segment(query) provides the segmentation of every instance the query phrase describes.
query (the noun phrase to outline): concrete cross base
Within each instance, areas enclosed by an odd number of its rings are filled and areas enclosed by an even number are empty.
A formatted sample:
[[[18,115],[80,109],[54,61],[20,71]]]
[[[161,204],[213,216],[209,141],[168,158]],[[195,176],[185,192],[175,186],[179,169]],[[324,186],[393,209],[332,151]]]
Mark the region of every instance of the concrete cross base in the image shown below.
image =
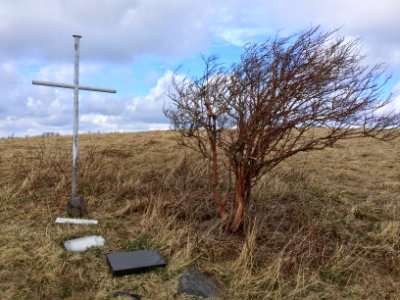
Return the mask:
[[[69,216],[74,217],[83,217],[87,215],[87,206],[86,202],[84,198],[80,196],[75,196],[68,202],[67,207],[67,212]]]

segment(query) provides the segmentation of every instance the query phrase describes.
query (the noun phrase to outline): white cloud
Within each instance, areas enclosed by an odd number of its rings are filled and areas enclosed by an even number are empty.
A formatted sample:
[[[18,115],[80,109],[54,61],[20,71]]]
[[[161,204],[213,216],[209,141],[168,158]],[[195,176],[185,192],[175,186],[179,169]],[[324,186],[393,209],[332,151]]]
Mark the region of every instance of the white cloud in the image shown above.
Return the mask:
[[[168,71],[160,77],[155,85],[146,96],[131,98],[123,95],[107,94],[91,92],[82,92],[80,96],[80,132],[95,131],[105,132],[114,131],[130,131],[162,129],[168,128],[169,124],[163,114],[164,103],[169,100],[164,93],[169,88],[172,72]],[[35,135],[45,132],[58,132],[62,134],[70,134],[72,130],[72,91],[68,89],[58,89],[46,87],[32,87],[29,82],[14,82],[13,89],[19,91],[18,95],[6,94],[0,97],[0,136],[9,136],[13,134],[16,136]],[[63,82],[69,82],[71,76],[70,67],[66,65],[49,65],[38,70],[34,77],[47,80],[53,79]],[[84,73],[89,74],[96,71],[96,67],[90,66],[82,69]],[[18,73],[17,68],[9,66],[13,73]],[[24,77],[20,74],[16,74],[17,78]]]
[[[35,75],[38,80],[49,81],[63,83],[73,83],[74,68],[72,63],[53,63],[40,68],[36,75]],[[100,71],[100,66],[97,64],[88,64],[84,64],[79,66],[80,77],[93,75]]]
[[[397,29],[400,28],[400,2],[397,0],[385,0],[381,1],[369,0],[354,0],[350,1],[344,0],[329,1],[309,0],[296,1],[286,0],[280,1],[268,1],[264,8],[267,13],[270,25],[277,29],[282,29],[286,31],[294,32],[312,26],[321,25],[326,29],[330,29],[341,28],[340,33],[361,38],[364,47],[366,47],[369,55],[374,56],[374,61],[384,61],[390,64],[400,65],[400,58],[398,52],[400,45],[400,36]]]
[[[98,125],[102,125],[106,124],[110,121],[110,117],[105,115],[99,114],[87,114],[80,117],[80,119],[81,122],[87,122],[92,123]]]
[[[73,49],[71,34],[82,34],[82,57],[89,59],[101,59],[121,62],[133,59],[142,54],[178,55],[196,52],[208,46],[211,41],[207,24],[211,15],[216,14],[207,10],[207,3],[192,0],[184,1],[180,0],[170,1],[146,0],[121,0],[117,1],[105,0],[71,0],[67,1],[57,0],[38,0],[32,1],[23,0],[19,1],[0,1],[0,36],[2,36],[2,44],[0,50],[0,55],[17,58],[34,55],[40,58],[62,60],[72,56]]]
[[[233,45],[241,47],[247,43],[252,42],[256,42],[258,37],[263,36],[265,37],[269,35],[274,32],[269,28],[256,27],[254,28],[236,28],[228,29],[224,28],[219,32],[217,32],[217,36],[221,36],[220,37]]]
[[[170,71],[166,71],[165,74],[158,79],[156,85],[150,89],[148,95],[141,97],[136,97],[132,99],[108,99],[100,93],[96,95],[97,102],[88,99],[82,100],[81,103],[91,103],[90,108],[88,106],[84,109],[80,118],[82,131],[86,131],[90,130],[95,131],[117,131],[121,132],[130,131],[155,130],[169,129],[169,122],[163,114],[163,109],[169,99],[165,94],[169,89],[173,73]],[[101,105],[107,103],[107,110]]]
[[[392,92],[393,98],[391,102],[378,110],[378,114],[384,113],[382,114],[393,113],[400,113],[400,81],[393,87]]]
[[[195,54],[207,50],[214,37],[221,37],[232,44],[241,46],[245,42],[251,40],[257,35],[263,37],[278,30],[292,33],[311,26],[321,24],[325,29],[342,27],[343,33],[353,36],[360,36],[370,48],[370,53],[400,65],[400,36],[397,31],[400,26],[400,2],[396,0],[343,0],[331,1],[309,0],[249,0],[245,2],[238,0],[225,1],[203,0],[173,0],[169,1],[155,0],[71,0],[67,1],[57,0],[18,0],[20,1],[0,1],[0,34],[2,41],[0,48],[0,57],[25,59],[31,57],[59,60],[65,60],[72,56],[72,34],[82,33],[82,58],[92,60],[101,59],[107,61],[128,62],[143,55],[154,54],[165,57]]]

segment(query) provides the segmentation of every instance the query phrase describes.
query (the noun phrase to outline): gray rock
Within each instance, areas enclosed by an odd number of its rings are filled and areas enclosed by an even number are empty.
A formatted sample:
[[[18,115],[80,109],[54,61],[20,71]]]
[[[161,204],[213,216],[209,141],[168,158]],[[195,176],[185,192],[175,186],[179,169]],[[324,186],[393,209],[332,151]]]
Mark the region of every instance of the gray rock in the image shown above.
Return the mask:
[[[67,207],[67,212],[69,216],[76,217],[82,217],[87,215],[87,206],[86,202],[84,198],[80,196],[75,196],[68,202]]]
[[[207,298],[212,297],[217,297],[221,295],[221,293],[217,286],[206,274],[195,269],[191,269],[181,276],[179,280],[177,289],[178,293],[183,293],[195,296]]]

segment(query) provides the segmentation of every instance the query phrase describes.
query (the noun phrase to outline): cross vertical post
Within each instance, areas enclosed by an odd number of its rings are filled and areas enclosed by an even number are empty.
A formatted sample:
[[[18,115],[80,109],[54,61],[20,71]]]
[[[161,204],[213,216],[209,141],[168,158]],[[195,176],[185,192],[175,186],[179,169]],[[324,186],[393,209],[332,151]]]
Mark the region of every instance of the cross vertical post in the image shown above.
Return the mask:
[[[79,117],[79,43],[81,36],[79,35],[73,35],[75,41],[74,46],[74,92],[73,115],[74,115],[73,120],[73,144],[72,175],[72,198],[77,197],[77,171],[78,165],[77,167],[78,159],[78,135],[79,127],[78,123]]]
[[[79,196],[77,192],[78,164],[78,144],[79,122],[79,90],[93,91],[111,93],[116,93],[116,90],[112,89],[99,88],[79,85],[79,57],[80,59],[79,49],[80,35],[73,35],[74,41],[74,79],[73,84],[58,83],[33,80],[31,84],[46,86],[73,89],[74,93],[73,112],[73,124],[72,167],[71,190],[72,194],[70,200],[67,204],[67,211],[69,215],[76,217],[81,217],[87,214],[87,207],[86,202],[83,197]]]

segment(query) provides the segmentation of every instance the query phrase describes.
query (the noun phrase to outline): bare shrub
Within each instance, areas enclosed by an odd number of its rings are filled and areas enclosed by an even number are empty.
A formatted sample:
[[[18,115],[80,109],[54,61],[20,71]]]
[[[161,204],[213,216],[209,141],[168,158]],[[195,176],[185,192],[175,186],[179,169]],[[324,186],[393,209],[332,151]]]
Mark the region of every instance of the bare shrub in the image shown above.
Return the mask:
[[[222,150],[229,163],[228,169],[234,173],[234,208],[231,215],[230,231],[236,231],[242,227],[245,214],[250,201],[252,188],[264,174],[270,171],[286,159],[300,152],[306,152],[334,146],[338,140],[367,136],[387,140],[397,137],[398,133],[394,127],[398,126],[399,115],[377,112],[392,100],[392,96],[384,97],[383,88],[388,79],[384,74],[384,65],[364,66],[357,40],[348,41],[336,35],[337,31],[321,32],[317,27],[289,37],[277,37],[264,43],[246,45],[240,61],[227,68],[221,68],[215,58],[204,59],[205,67],[204,74],[197,78],[181,80],[176,76],[173,81],[174,91],[169,93],[173,105],[164,112],[181,136],[180,143],[201,153],[209,159],[211,165],[210,180],[212,193],[221,217],[226,218],[225,210],[227,198],[223,201],[217,189],[220,178],[217,165],[222,163],[217,154],[217,147]]]

